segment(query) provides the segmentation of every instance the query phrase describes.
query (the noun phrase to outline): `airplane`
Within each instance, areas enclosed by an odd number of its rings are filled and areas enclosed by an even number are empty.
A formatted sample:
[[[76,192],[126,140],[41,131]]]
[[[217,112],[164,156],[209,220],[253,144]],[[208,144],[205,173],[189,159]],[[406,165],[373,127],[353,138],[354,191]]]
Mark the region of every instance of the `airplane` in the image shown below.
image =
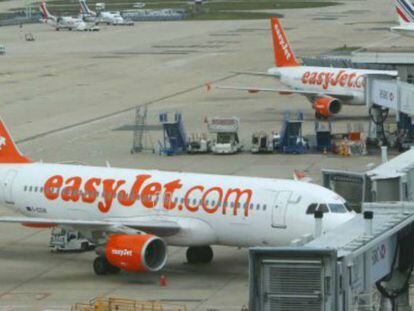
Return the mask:
[[[292,240],[313,232],[315,211],[323,212],[323,227],[325,232],[353,218],[356,214],[349,209],[344,199],[332,191],[315,184],[291,180],[228,176],[105,167],[34,162],[19,151],[2,120],[0,118],[0,202],[23,216],[1,216],[0,222],[17,223],[34,228],[44,228],[59,227],[78,231],[89,240],[97,245],[96,251],[98,255],[92,264],[96,275],[116,274],[122,270],[130,272],[152,272],[161,270],[167,263],[167,245],[187,247],[186,257],[190,264],[210,263],[214,257],[211,245],[224,245],[238,247],[288,245]]]
[[[63,16],[57,17],[51,14],[48,10],[45,1],[43,1],[40,6],[40,8],[43,18],[43,22],[47,23],[49,26],[53,27],[57,32],[61,29],[66,29],[70,31],[72,30],[83,31],[96,31],[100,30],[94,25],[89,24],[85,22],[80,18],[76,18],[71,16]]]
[[[105,23],[108,25],[126,25],[133,26],[134,24],[133,22],[129,20],[125,20],[121,15],[119,11],[102,11],[98,13],[95,12],[91,10],[90,9],[87,4],[85,0],[79,0],[80,6],[81,15],[83,16],[85,20],[91,20],[98,24],[99,23]]]
[[[390,28],[392,32],[400,34],[400,35],[414,37],[414,7],[410,1],[406,0],[395,0],[395,6],[400,25],[396,26]]]
[[[340,112],[343,105],[365,105],[365,77],[369,75],[391,76],[394,77],[398,75],[397,71],[370,70],[346,68],[304,66],[299,63],[289,43],[281,24],[277,18],[271,18],[271,29],[273,40],[273,47],[276,67],[272,67],[265,72],[235,72],[239,74],[243,74],[265,76],[279,79],[287,88],[266,88],[213,85],[206,83],[208,91],[212,88],[223,89],[243,90],[252,93],[257,93],[261,91],[270,92],[277,92],[282,95],[295,94],[304,95],[311,103],[317,118],[327,118]]]

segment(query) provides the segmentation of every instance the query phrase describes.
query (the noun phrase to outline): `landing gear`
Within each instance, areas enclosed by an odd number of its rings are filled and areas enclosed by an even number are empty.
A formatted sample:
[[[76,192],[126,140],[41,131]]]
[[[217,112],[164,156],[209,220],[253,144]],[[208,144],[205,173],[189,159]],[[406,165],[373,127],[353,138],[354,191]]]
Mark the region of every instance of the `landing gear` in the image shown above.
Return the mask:
[[[93,265],[94,271],[96,275],[100,275],[116,274],[120,272],[120,268],[117,267],[110,264],[106,258],[107,257],[102,256],[98,256],[94,261]]]
[[[200,247],[189,247],[186,253],[187,260],[189,264],[201,264],[199,263],[205,264],[210,263],[213,259],[213,251],[211,247],[209,246],[202,246]]]

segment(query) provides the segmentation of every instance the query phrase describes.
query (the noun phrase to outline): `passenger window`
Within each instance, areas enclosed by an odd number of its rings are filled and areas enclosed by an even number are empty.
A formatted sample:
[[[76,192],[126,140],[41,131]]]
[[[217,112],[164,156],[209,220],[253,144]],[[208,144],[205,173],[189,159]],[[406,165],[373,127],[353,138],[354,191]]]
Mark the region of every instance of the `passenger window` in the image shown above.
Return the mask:
[[[313,203],[309,205],[307,209],[306,214],[314,214],[317,207],[317,204],[315,203]]]
[[[266,210],[267,209],[267,205],[266,204],[263,206],[263,210]]]
[[[24,191],[27,191],[27,186],[24,186]]]
[[[216,205],[214,199],[211,203],[212,207],[215,207]]]
[[[256,207],[257,210],[261,209],[260,208],[260,204],[257,204]]]
[[[32,186],[29,187],[29,192],[33,191],[32,190]]]
[[[250,209],[253,209],[254,208],[254,204],[252,202],[250,205]]]
[[[180,201],[182,205],[184,202],[184,198],[183,199],[182,197]]]
[[[40,187],[40,191],[42,194],[43,190],[43,187]]]
[[[206,206],[209,206],[209,200],[206,200],[205,203]]]

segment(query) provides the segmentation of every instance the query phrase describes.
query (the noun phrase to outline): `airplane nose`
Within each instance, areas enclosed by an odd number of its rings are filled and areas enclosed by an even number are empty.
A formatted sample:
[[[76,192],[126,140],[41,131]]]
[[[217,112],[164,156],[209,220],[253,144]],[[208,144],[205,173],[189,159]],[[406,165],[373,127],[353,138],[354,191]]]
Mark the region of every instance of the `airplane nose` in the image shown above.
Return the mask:
[[[354,213],[348,213],[344,214],[331,214],[327,217],[326,218],[323,224],[323,226],[325,230],[323,231],[327,231],[335,228],[350,220],[356,216],[356,214]]]

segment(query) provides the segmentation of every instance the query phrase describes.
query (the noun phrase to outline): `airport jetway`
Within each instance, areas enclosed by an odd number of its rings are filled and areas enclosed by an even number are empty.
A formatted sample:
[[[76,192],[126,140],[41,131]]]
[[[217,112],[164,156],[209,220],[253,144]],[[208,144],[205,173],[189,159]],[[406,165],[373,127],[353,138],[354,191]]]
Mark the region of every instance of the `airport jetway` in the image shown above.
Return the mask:
[[[291,247],[277,248],[252,248],[249,253],[250,265],[250,310],[276,310],[280,311],[307,310],[317,311],[328,310],[346,311],[357,310],[412,310],[409,304],[409,283],[414,261],[414,203],[370,203],[364,205],[364,212],[346,223],[325,234],[321,234],[323,227],[322,213],[315,213],[315,240],[306,243],[310,236],[304,237],[303,241],[293,241]]]
[[[414,145],[414,86],[413,84],[393,79],[386,79],[373,76],[366,77],[366,104],[369,109],[371,120],[369,138],[375,140],[379,139],[385,144],[391,145],[384,129],[384,124],[388,116],[388,110],[396,112],[396,118],[397,126],[394,145],[398,146],[402,150]]]
[[[410,149],[388,161],[383,153],[384,162],[378,166],[365,171],[347,171],[322,169],[322,177],[323,186],[334,191],[344,197],[355,210],[359,210],[363,202],[407,201],[414,202],[414,149]]]

